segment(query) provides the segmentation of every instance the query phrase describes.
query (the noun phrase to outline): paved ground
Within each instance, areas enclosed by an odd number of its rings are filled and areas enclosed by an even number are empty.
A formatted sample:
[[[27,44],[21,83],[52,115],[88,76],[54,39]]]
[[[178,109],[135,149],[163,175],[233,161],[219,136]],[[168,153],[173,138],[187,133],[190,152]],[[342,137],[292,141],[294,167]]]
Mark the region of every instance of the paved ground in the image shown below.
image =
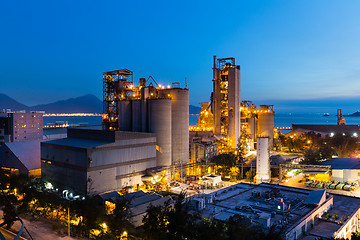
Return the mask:
[[[31,235],[34,240],[50,239],[55,240],[67,240],[69,239],[66,234],[66,227],[60,230],[53,230],[52,224],[48,222],[40,220],[32,221],[28,219],[22,218],[26,228],[27,228]],[[18,220],[12,227],[11,229],[14,233],[18,233],[19,230],[21,226],[21,224]],[[24,229],[24,232],[22,236],[27,239],[28,237]],[[78,238],[72,237],[70,239],[73,240],[79,240],[82,238]],[[3,211],[0,211],[0,219],[2,219],[3,215]],[[13,238],[8,238],[11,239],[15,239]]]
[[[283,181],[283,182],[279,184],[281,185],[293,187],[306,189],[313,190],[321,190],[318,188],[314,188],[305,186],[304,183],[304,182],[299,183],[299,179],[300,181],[303,177],[302,173],[298,175],[288,179],[287,182]],[[348,191],[336,189],[326,189],[327,192],[335,194],[339,194],[347,196],[358,197],[360,198],[360,188],[358,188],[354,191]]]
[[[12,233],[12,232],[2,228],[0,228],[1,235],[2,234],[5,238],[7,240],[13,240],[16,236],[16,234]],[[21,237],[18,239],[24,240],[22,239],[26,239]]]

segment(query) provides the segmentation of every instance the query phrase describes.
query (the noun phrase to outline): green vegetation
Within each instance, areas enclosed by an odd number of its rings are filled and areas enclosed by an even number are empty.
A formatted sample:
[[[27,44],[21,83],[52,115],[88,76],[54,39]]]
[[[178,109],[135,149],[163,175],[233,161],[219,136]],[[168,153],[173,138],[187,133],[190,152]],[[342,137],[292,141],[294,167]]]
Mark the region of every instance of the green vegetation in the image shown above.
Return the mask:
[[[222,179],[226,178],[227,176],[231,176],[233,181],[240,178],[240,172],[234,169],[234,167],[236,167],[237,160],[234,154],[220,154],[220,155],[214,156],[211,160],[216,166],[215,165],[215,170],[216,174],[221,175]]]
[[[352,136],[341,134],[336,134],[331,137],[328,135],[323,137],[319,134],[315,134],[313,131],[308,133],[304,133],[300,135],[294,134],[284,135],[280,135],[279,138],[281,142],[282,147],[285,147],[288,151],[292,153],[296,152],[304,155],[304,159],[303,164],[319,164],[320,161],[328,159],[335,155],[339,157],[350,157],[357,149],[357,138]]]
[[[16,216],[15,211],[21,215],[31,216],[34,218],[45,218],[55,220],[62,224],[64,228],[68,222],[68,209],[70,209],[71,234],[77,236],[88,237],[94,239],[118,239],[125,230],[130,233],[134,232],[134,228],[128,220],[131,214],[128,210],[128,202],[121,199],[117,199],[116,203],[116,208],[113,214],[107,215],[105,207],[99,203],[98,199],[92,197],[88,197],[83,200],[68,201],[62,198],[58,193],[45,191],[44,185],[41,181],[32,179],[25,175],[12,175],[8,176],[0,172],[0,181],[3,189],[11,203],[11,205],[7,203],[4,198],[0,198],[0,207],[4,212],[4,221],[12,219]],[[56,229],[62,227],[58,223],[52,226]],[[8,224],[8,229],[13,224]]]

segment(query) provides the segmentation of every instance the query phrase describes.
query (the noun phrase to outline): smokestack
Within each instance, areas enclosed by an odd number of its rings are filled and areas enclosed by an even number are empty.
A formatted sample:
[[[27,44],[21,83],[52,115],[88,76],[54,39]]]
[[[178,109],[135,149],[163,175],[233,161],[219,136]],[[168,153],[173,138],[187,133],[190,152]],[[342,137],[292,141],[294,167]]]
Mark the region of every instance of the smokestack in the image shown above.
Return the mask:
[[[213,57],[213,68],[216,68],[216,63],[217,59],[215,54]]]

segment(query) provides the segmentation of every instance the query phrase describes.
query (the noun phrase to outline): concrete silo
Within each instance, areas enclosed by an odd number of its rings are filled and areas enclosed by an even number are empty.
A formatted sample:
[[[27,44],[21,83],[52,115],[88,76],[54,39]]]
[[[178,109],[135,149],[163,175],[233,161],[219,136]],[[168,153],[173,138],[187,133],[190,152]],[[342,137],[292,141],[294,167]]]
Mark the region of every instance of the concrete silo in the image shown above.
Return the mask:
[[[117,130],[122,131],[132,131],[132,102],[129,100],[120,100],[122,101],[118,101],[118,105],[119,113],[118,118],[119,124],[118,122],[119,129]]]
[[[171,99],[171,110],[172,132],[172,138],[171,142],[172,146],[172,163],[175,164],[187,164],[189,160],[189,90],[180,88],[170,88],[168,89],[161,89],[160,94]]]
[[[274,133],[274,112],[272,107],[274,106],[270,105],[260,105],[260,110],[258,114],[258,124],[257,135],[260,137],[269,137],[269,143],[271,149],[273,145]]]
[[[172,126],[171,99],[161,98],[155,99],[147,99],[148,115],[148,131],[151,133],[156,133],[157,139],[157,166],[170,166],[172,161],[171,162],[172,156]]]
[[[270,154],[269,141],[269,137],[258,137],[257,140],[257,151],[256,172],[256,178],[257,182],[270,182],[271,178],[270,163]]]

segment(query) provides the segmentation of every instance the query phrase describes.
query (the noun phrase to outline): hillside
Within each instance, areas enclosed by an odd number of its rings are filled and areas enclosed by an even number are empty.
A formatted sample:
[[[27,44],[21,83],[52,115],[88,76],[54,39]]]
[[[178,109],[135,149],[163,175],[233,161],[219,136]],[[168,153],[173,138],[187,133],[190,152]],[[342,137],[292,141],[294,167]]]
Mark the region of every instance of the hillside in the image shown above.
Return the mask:
[[[9,109],[17,111],[21,110],[25,110],[28,111],[29,109],[29,107],[25,105],[20,103],[8,96],[4,94],[0,93],[0,111],[2,111],[4,109]]]
[[[13,111],[25,110],[28,111],[44,111],[47,113],[102,113],[102,102],[95,96],[90,94],[83,96],[75,98],[71,98],[66,100],[63,100],[48,104],[43,104],[30,107],[27,106],[18,102],[5,94],[0,94],[0,110],[6,109],[10,109]]]
[[[89,94],[87,95],[75,98],[71,98],[66,100],[63,100],[48,104],[38,105],[29,108],[32,110],[43,111],[47,113],[101,113],[102,111],[102,101],[99,100],[96,96]]]

